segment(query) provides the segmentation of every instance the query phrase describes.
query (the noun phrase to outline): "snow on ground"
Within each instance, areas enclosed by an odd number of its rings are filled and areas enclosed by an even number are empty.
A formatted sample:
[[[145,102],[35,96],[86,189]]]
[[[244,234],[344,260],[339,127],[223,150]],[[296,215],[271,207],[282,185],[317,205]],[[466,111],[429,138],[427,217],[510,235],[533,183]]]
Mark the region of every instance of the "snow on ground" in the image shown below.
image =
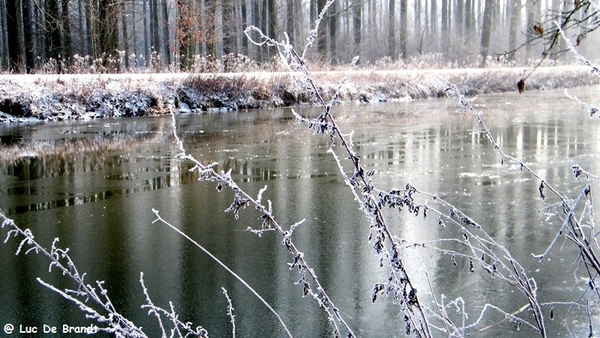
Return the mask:
[[[298,74],[281,72],[262,72],[258,73],[203,73],[199,74],[179,73],[148,74],[144,73],[112,74],[9,75],[0,75],[0,122],[49,121],[126,116],[138,116],[168,113],[170,108],[183,112],[221,111],[307,104],[315,104],[315,98],[307,84]],[[531,68],[484,68],[478,69],[375,70],[359,70],[349,73],[341,71],[312,72],[312,76],[323,96],[328,99],[333,95],[345,75],[349,75],[348,82],[340,91],[340,102],[360,101],[365,102],[417,99],[442,96],[449,85],[454,83],[464,94],[471,95],[498,92],[517,91],[516,84]],[[539,67],[526,82],[527,91],[598,84],[598,77],[590,76],[588,68],[572,66]]]

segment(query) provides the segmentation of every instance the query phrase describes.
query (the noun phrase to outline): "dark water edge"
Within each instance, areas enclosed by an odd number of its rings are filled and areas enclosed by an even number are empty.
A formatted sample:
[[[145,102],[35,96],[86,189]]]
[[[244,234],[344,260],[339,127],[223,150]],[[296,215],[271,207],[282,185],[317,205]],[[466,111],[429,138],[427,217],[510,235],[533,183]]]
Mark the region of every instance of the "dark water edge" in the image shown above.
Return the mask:
[[[37,122],[159,115],[169,113],[171,107],[182,113],[220,112],[246,109],[267,108],[317,104],[312,88],[304,81],[290,73],[231,73],[227,74],[130,74],[108,75],[18,75],[0,76],[0,123]],[[348,74],[348,81],[340,90],[339,103],[403,101],[444,96],[449,85],[456,85],[460,91],[467,95],[474,95],[517,91],[517,83],[529,69],[523,68],[491,68],[483,69],[402,70],[394,71],[313,72],[314,80],[321,94],[327,101],[334,95],[342,79]],[[539,68],[526,80],[526,90],[542,90],[594,85],[599,83],[598,78],[590,75],[588,68],[564,66]]]

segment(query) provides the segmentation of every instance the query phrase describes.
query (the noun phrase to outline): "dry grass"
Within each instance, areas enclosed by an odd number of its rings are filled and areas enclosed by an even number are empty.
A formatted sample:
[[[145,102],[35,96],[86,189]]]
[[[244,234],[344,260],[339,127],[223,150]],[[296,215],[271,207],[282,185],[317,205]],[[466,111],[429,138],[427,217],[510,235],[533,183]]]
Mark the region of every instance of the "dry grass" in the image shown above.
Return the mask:
[[[202,112],[207,111],[221,111],[315,104],[314,89],[299,81],[297,75],[289,72],[264,72],[260,73],[178,74],[130,74],[106,76],[94,75],[26,76],[4,76],[4,86],[0,93],[0,111],[11,116],[0,115],[0,122],[18,121],[18,117],[48,121],[165,114],[172,107],[184,111]],[[421,99],[442,96],[449,83],[460,83],[459,90],[469,96],[481,94],[516,91],[518,81],[529,68],[486,68],[480,69],[365,70],[355,70],[349,76],[350,83],[341,88],[337,102],[370,102]],[[527,80],[526,90],[541,90],[598,84],[598,78],[587,76],[588,71],[585,67],[561,66],[540,68]],[[340,81],[347,73],[339,71],[313,72],[320,93],[328,100],[337,92]]]

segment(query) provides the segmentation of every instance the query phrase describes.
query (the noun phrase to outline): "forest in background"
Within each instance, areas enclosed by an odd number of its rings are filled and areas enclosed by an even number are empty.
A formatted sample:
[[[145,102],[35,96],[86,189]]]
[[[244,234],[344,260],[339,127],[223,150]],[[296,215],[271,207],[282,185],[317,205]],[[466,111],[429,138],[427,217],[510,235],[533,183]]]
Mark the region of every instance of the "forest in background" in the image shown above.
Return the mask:
[[[252,45],[244,34],[245,27],[256,26],[269,36],[282,40],[286,34],[297,49],[305,44],[320,10],[327,1],[321,0],[67,0],[0,0],[0,71],[15,73],[79,73],[191,71],[244,71],[256,66],[266,68],[274,64],[276,49]],[[586,0],[343,0],[334,2],[317,31],[318,40],[306,59],[323,67],[346,64],[357,54],[362,65],[385,64],[405,65],[408,60],[428,63],[436,67],[465,67],[482,66],[493,61],[511,65],[524,64],[543,57],[554,61],[561,56],[561,39],[556,39],[554,19],[566,24],[562,27],[579,43],[585,37],[588,41],[580,46],[590,53],[598,38],[593,34],[598,24],[597,5]]]

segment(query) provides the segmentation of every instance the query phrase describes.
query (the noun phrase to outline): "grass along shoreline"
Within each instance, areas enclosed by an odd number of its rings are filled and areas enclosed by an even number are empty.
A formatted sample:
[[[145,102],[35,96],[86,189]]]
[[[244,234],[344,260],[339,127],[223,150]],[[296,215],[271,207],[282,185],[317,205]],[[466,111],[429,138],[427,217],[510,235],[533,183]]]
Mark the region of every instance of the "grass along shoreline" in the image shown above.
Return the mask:
[[[314,96],[306,85],[297,80],[293,73],[277,72],[256,73],[140,74],[0,75],[0,122],[6,123],[68,120],[155,115],[168,113],[170,106],[183,113],[220,112],[233,110],[305,105],[314,104]],[[382,70],[359,70],[348,73],[337,71],[311,73],[321,92],[327,100],[335,93],[341,80],[348,74],[348,82],[341,89],[339,102],[374,102],[421,99],[443,96],[448,84],[456,84],[459,90],[468,96],[482,94],[517,91],[517,83],[530,68],[477,68],[470,69]],[[542,90],[593,85],[600,83],[597,78],[589,76],[589,68],[574,66],[539,67],[526,81],[526,90]]]

